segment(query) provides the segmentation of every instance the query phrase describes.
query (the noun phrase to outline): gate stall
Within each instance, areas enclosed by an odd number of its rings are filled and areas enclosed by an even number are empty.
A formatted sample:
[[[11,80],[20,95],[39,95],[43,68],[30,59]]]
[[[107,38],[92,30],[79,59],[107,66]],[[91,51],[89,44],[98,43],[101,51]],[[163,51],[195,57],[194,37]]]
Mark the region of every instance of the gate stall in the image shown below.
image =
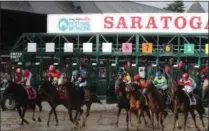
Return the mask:
[[[135,74],[138,73],[143,77],[154,77],[154,73],[160,68],[164,68],[165,65],[168,64],[168,59],[172,57],[176,58],[176,63],[182,60],[189,63],[192,69],[195,67],[199,68],[208,58],[208,29],[203,25],[207,25],[208,16],[207,13],[191,14],[180,14],[176,15],[171,13],[161,14],[92,14],[58,15],[48,15],[47,33],[24,33],[11,50],[11,54],[16,52],[22,54],[16,62],[21,62],[23,67],[26,60],[35,63],[36,73],[39,69],[39,79],[43,79],[43,72],[46,71],[49,64],[55,64],[60,69],[67,72],[68,76],[70,77],[73,70],[78,69],[83,63],[84,60],[85,66],[88,73],[88,81],[94,92],[103,99],[114,100],[114,79],[120,69],[128,60],[132,60],[132,65],[134,68]],[[199,28],[194,30],[195,22],[190,25],[185,26],[172,24],[171,20],[169,26],[159,21],[162,18],[169,16],[173,19],[191,21],[196,18],[196,15],[202,18],[202,26]],[[147,24],[142,27],[136,22],[138,18],[144,19]],[[128,27],[128,24],[132,21],[128,18],[133,18],[134,23]],[[165,28],[164,28],[159,25],[163,25]]]

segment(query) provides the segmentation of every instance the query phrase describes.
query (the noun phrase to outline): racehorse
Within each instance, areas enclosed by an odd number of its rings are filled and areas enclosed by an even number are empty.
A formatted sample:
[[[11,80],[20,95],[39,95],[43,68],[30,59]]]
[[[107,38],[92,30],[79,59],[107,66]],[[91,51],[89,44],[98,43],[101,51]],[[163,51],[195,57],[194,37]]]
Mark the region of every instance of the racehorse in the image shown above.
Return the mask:
[[[115,87],[115,91],[118,95],[117,102],[118,109],[117,116],[116,126],[118,126],[118,123],[119,119],[122,109],[125,109],[126,111],[126,121],[127,125],[126,126],[128,131],[129,129],[129,116],[130,116],[129,112],[130,106],[129,101],[127,97],[126,88],[125,90],[126,84],[126,83],[122,81]]]
[[[204,108],[200,99],[197,95],[194,94],[194,96],[196,100],[196,105],[194,105],[190,106],[190,101],[188,96],[185,91],[182,90],[183,87],[184,89],[184,85],[174,84],[174,85],[172,89],[174,105],[174,121],[173,130],[175,130],[176,122],[177,121],[178,128],[182,128],[178,125],[178,115],[179,113],[183,113],[184,115],[184,131],[186,130],[186,125],[188,114],[189,111],[192,117],[196,128],[199,129],[199,128],[196,123],[196,119],[195,117],[194,110],[196,110],[198,112],[200,119],[202,123],[202,126],[205,127],[205,125],[203,119],[203,115],[205,112]]]
[[[62,96],[60,95],[58,90],[56,89],[55,85],[53,85],[50,81],[46,81],[46,80],[40,85],[39,90],[39,91],[41,95],[44,99],[44,100],[48,102],[51,108],[50,112],[49,113],[48,121],[47,122],[47,126],[49,126],[51,116],[52,112],[54,113],[56,122],[56,125],[58,125],[58,120],[56,111],[56,107],[59,105],[62,105],[68,109],[68,103],[66,98],[68,97],[66,96]]]
[[[147,115],[150,120],[151,120],[151,118],[149,108],[147,102],[146,97],[141,91],[142,88],[138,85],[134,83],[131,83],[127,85],[126,90],[130,96],[130,111],[135,112],[136,116],[137,114],[138,120],[137,130],[139,130],[139,124],[142,122],[140,121],[141,115],[143,118],[146,126],[148,124],[145,118],[144,113],[145,111]]]
[[[158,123],[159,123],[159,119],[160,119],[160,123],[162,128],[162,131],[164,130],[164,126],[163,124],[164,120],[168,114],[165,110],[166,106],[164,101],[164,97],[154,85],[151,81],[148,81],[147,87],[145,93],[147,95],[148,99],[149,107],[151,111],[152,115],[151,115],[152,120],[151,120],[153,131],[154,131],[154,113],[156,116],[157,120],[157,125],[159,125]]]
[[[24,118],[27,107],[28,106],[29,106],[33,109],[33,113],[32,120],[35,121],[36,121],[35,117],[34,119],[35,113],[36,104],[39,108],[39,114],[38,121],[41,122],[40,115],[41,110],[42,112],[42,104],[41,106],[42,99],[38,92],[39,91],[35,88],[33,88],[33,92],[36,96],[32,98],[29,96],[32,94],[28,94],[28,89],[26,88],[24,88],[24,86],[20,84],[17,84],[11,81],[9,81],[9,83],[5,90],[4,94],[3,95],[3,99],[7,97],[8,94],[10,99],[13,98],[15,101],[15,106],[18,112],[20,117],[22,120],[20,124],[23,125],[24,123],[29,124],[29,122]]]

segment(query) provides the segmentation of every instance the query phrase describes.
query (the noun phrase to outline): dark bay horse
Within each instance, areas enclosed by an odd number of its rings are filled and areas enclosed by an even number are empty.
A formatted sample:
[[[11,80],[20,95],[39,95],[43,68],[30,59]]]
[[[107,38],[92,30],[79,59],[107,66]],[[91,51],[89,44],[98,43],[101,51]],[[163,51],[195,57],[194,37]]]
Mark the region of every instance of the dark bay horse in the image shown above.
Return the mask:
[[[146,97],[142,92],[142,88],[138,85],[134,83],[131,83],[127,85],[126,90],[130,96],[130,111],[135,113],[137,115],[138,119],[137,130],[139,130],[139,125],[141,122],[141,115],[143,118],[146,126],[148,124],[145,118],[144,113],[145,111],[147,115],[150,120],[151,120],[151,118],[148,104],[147,103]]]
[[[39,107],[39,114],[38,121],[41,122],[40,115],[41,110],[42,112],[42,104],[41,106],[42,99],[38,92],[38,88],[37,90],[35,87],[33,88],[36,94],[36,98],[30,100],[26,90],[23,85],[14,83],[15,82],[9,81],[9,83],[5,90],[5,91],[3,95],[3,99],[7,97],[8,94],[11,100],[12,97],[15,101],[15,105],[20,117],[22,120],[20,124],[23,125],[24,123],[29,124],[29,122],[24,118],[26,110],[28,106],[32,108],[33,109],[33,113],[32,120],[35,121],[36,119],[34,118],[36,105]]]
[[[185,87],[183,85],[175,84],[174,85],[172,89],[174,105],[174,121],[173,130],[175,130],[176,122],[177,120],[177,126],[178,124],[178,115],[179,113],[183,113],[184,115],[184,131],[186,130],[186,125],[189,111],[192,117],[196,128],[199,129],[199,128],[196,123],[196,119],[195,117],[194,110],[196,110],[198,112],[200,119],[202,123],[202,126],[205,127],[205,125],[203,119],[203,115],[205,112],[205,110],[202,104],[201,100],[198,96],[194,94],[194,96],[196,100],[196,105],[194,105],[190,106],[190,101],[188,96],[185,91],[181,90]],[[181,128],[179,125],[178,128]]]
[[[49,81],[42,81],[44,82],[40,85],[39,90],[40,93],[44,100],[48,102],[51,108],[50,112],[49,113],[48,121],[47,122],[47,126],[49,126],[51,115],[53,113],[54,113],[56,122],[56,125],[58,125],[58,120],[56,111],[56,107],[59,105],[62,105],[68,109],[68,103],[66,98],[60,98],[57,90],[55,86]]]
[[[50,82],[48,81],[44,81],[41,85],[39,90],[44,98],[49,104],[51,106],[51,110],[49,114],[47,125],[49,126],[49,124],[52,112],[54,112],[55,117],[56,121],[56,125],[58,125],[58,120],[56,110],[55,110],[58,105],[63,105],[68,111],[70,120],[72,123],[76,123],[76,125],[77,125],[81,115],[82,115],[83,111],[81,108],[84,105],[86,105],[87,109],[86,115],[85,119],[86,120],[89,115],[90,110],[92,103],[101,103],[97,96],[86,91],[85,94],[89,99],[86,102],[84,99],[84,93],[79,91],[75,88],[74,84],[70,82],[66,82],[63,86],[65,90],[65,96],[64,98],[60,98],[59,93],[55,86]],[[75,116],[73,120],[72,115],[72,110],[76,110],[77,111]],[[85,126],[85,121],[83,123],[83,126]],[[87,94],[92,94],[90,95]],[[66,77],[65,79],[67,79]],[[90,97],[88,97],[89,95]]]
[[[129,101],[127,97],[126,88],[125,90],[126,86],[126,83],[122,81],[120,81],[120,83],[119,81],[117,85],[116,83],[115,90],[115,91],[118,95],[117,100],[117,104],[118,108],[117,117],[116,126],[118,126],[118,123],[119,119],[122,109],[125,109],[126,111],[126,121],[127,125],[126,123],[127,130],[129,130],[129,115],[130,117],[129,112],[130,106]]]
[[[164,120],[168,114],[165,110],[166,106],[164,101],[164,97],[154,85],[152,82],[153,81],[149,81],[145,92],[149,100],[148,100],[150,111],[151,109],[152,116],[152,120],[151,124],[152,122],[153,131],[154,131],[154,114],[156,115],[157,121],[158,122],[157,125],[158,125],[160,119],[160,122],[162,131],[164,130],[164,126],[163,124]]]

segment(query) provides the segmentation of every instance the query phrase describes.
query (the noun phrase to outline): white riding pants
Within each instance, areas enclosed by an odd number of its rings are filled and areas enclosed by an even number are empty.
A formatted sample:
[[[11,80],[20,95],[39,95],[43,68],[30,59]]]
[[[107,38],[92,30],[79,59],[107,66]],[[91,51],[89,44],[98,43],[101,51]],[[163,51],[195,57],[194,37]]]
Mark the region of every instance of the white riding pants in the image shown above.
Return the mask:
[[[195,87],[190,86],[186,86],[181,90],[187,91],[185,92],[189,93],[193,92],[194,88]]]

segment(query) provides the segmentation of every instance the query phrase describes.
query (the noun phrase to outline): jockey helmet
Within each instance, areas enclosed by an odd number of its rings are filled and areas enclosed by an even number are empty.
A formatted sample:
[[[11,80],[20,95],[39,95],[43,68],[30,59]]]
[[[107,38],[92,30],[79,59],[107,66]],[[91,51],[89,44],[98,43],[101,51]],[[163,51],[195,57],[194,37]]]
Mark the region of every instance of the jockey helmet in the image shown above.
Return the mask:
[[[184,78],[189,78],[189,74],[187,73],[185,73],[181,76]]]
[[[51,71],[55,70],[55,66],[54,65],[50,65],[49,67],[49,71]]]
[[[155,75],[158,76],[162,76],[162,74],[159,70],[158,73],[157,71]]]
[[[183,67],[184,65],[183,61],[181,61],[178,63],[178,67]]]
[[[16,70],[16,73],[20,73],[21,71],[20,67],[19,69],[18,67]]]
[[[138,74],[137,73],[134,77],[134,80],[137,81],[141,79],[140,75]]]
[[[72,73],[73,76],[77,76],[79,74],[78,70],[74,70]]]

